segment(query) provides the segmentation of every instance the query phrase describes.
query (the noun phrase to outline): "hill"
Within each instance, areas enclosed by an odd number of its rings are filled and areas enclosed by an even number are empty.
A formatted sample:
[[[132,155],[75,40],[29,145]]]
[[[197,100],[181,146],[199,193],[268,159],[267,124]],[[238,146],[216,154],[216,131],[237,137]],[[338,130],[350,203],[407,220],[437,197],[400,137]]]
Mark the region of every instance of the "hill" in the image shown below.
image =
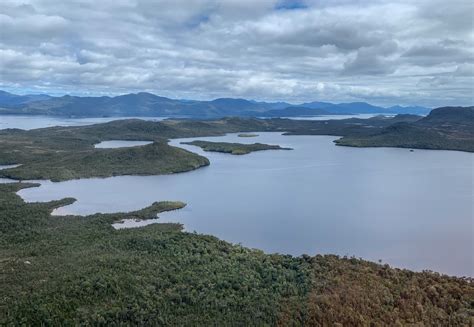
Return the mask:
[[[372,135],[354,136],[356,135],[348,135],[335,142],[339,145],[366,147],[403,147],[408,148],[431,149],[459,150],[463,151],[474,152],[474,107],[444,107],[432,110],[428,116],[413,122],[399,122],[383,128]]]
[[[312,102],[300,104],[303,107],[318,109],[322,109],[327,111],[333,114],[408,114],[425,115],[429,113],[431,109],[419,106],[410,106],[404,107],[399,105],[386,108],[376,106],[363,102],[342,103],[336,104],[325,102]]]
[[[275,109],[266,111],[260,114],[261,117],[301,117],[308,116],[329,115],[334,114],[327,110],[323,109],[310,108],[297,106],[288,107],[283,109]]]
[[[123,95],[112,97],[105,96],[99,97],[83,97],[66,95],[61,97],[50,97],[45,95],[29,96],[19,96],[4,92],[0,94],[0,114],[47,115],[73,117],[93,117],[116,116],[128,117],[135,116],[156,116],[202,118],[215,118],[228,116],[253,117],[301,116],[335,114],[392,114],[401,113],[426,114],[430,109],[418,107],[393,107],[388,109],[361,102],[332,104],[324,102],[314,102],[297,105],[293,105],[283,102],[272,103],[230,98],[221,98],[210,101],[180,100],[167,98],[144,92]]]
[[[30,102],[41,101],[51,99],[50,95],[42,94],[22,95],[18,95],[3,91],[0,90],[0,106],[5,105],[18,105],[25,104]]]

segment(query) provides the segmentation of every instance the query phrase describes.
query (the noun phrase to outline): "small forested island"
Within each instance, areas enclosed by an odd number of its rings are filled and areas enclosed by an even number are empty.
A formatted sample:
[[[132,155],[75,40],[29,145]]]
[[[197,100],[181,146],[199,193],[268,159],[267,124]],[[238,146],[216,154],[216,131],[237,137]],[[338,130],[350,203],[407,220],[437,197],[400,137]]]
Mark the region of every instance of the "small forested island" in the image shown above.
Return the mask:
[[[197,146],[201,148],[205,151],[214,152],[228,153],[234,155],[242,155],[257,151],[270,150],[292,150],[289,148],[285,148],[278,145],[271,145],[259,143],[249,144],[236,143],[218,142],[214,142],[195,140],[197,141],[185,142],[181,142],[181,144],[185,144]]]
[[[258,134],[248,133],[242,133],[237,135],[239,136],[237,137],[247,138],[256,137],[260,136]]]

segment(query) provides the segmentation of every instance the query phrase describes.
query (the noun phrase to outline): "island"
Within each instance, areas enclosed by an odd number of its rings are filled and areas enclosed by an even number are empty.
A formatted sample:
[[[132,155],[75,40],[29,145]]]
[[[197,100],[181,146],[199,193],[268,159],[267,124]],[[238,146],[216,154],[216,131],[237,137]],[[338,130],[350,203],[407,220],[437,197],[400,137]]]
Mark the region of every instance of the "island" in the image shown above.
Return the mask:
[[[237,137],[247,138],[256,137],[260,136],[258,134],[248,133],[242,133],[237,135],[239,136]]]
[[[181,142],[181,144],[193,145],[201,148],[207,152],[215,152],[228,153],[234,155],[242,155],[257,151],[270,150],[293,150],[290,148],[285,148],[278,145],[271,145],[259,143],[249,144],[236,143],[218,142],[213,142],[196,140],[189,142]]]

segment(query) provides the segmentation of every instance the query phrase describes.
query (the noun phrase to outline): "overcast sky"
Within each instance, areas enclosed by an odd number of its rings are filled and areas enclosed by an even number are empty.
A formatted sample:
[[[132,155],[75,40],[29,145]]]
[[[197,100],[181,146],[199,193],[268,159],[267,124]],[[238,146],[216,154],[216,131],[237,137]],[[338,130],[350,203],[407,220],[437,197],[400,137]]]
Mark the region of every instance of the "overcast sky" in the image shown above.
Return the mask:
[[[378,105],[409,104],[432,106],[473,104],[474,44],[473,18],[474,1],[454,0],[393,0],[389,1],[337,0],[282,1],[274,0],[186,0],[154,1],[124,0],[0,0],[0,88],[19,93],[35,93],[97,95],[146,91],[173,98],[206,99],[221,97],[240,97],[262,100],[298,102],[309,101],[367,101]]]

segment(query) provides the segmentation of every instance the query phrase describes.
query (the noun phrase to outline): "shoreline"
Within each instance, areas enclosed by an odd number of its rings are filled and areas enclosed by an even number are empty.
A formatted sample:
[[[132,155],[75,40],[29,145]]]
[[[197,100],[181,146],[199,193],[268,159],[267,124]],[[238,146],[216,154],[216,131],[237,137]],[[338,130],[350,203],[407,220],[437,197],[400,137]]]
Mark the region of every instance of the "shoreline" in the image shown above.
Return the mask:
[[[186,231],[183,223],[179,222],[165,221],[161,221],[160,213],[177,212],[187,206],[185,202],[164,200],[165,201],[156,201],[147,206],[131,211],[103,212],[99,212],[83,215],[76,214],[58,215],[51,214],[54,210],[74,204],[78,200],[69,196],[68,198],[59,199],[41,203],[53,202],[58,204],[53,206],[50,214],[50,218],[55,219],[61,219],[65,218],[72,219],[76,218],[85,219],[96,216],[119,216],[118,220],[109,220],[110,225],[116,231],[144,228],[156,224],[168,224],[179,225],[181,233],[190,234],[196,234],[195,232]],[[274,252],[267,252],[257,248],[253,248],[243,245],[244,248],[260,251],[266,255],[289,256],[293,258],[320,256],[335,256],[344,259],[356,260],[373,264],[383,267],[387,266],[391,269],[416,273],[428,273],[436,275],[464,280],[474,284],[474,275],[470,276],[462,275],[452,275],[427,269],[415,270],[403,267],[393,266],[386,262],[382,263],[360,257],[353,255],[344,255],[332,253],[318,253],[312,256],[305,253],[297,255]],[[141,226],[129,226],[121,228],[114,227],[126,220],[133,220],[137,222],[156,221],[152,223]],[[40,187],[41,183],[23,182],[15,184],[21,184],[21,189],[15,192],[22,200],[26,204],[33,204],[36,202],[26,202],[21,196],[17,194],[22,189],[36,187]],[[211,236],[235,246],[242,246],[241,243],[234,243],[210,234],[203,233],[196,233],[198,235],[205,237]]]
[[[151,225],[158,224],[170,224],[179,225],[182,233],[193,234],[197,232],[186,231],[185,223],[169,221],[162,222],[159,213],[178,212],[188,205],[186,203],[179,201],[162,200],[153,202],[149,205],[135,210],[128,211],[106,212],[96,212],[82,215],[80,214],[54,214],[54,211],[60,208],[69,206],[77,202],[77,199],[70,197],[62,199],[52,200],[48,202],[57,202],[62,204],[53,207],[49,217],[61,219],[65,217],[76,217],[86,219],[97,215],[114,216],[121,216],[120,220],[116,220],[110,221],[110,224],[116,231],[140,228],[145,228]],[[388,262],[381,263],[355,255],[344,255],[332,253],[317,253],[312,256],[335,256],[346,259],[355,259],[381,266],[387,266],[391,269],[396,269],[416,273],[422,273],[427,272],[442,276],[467,280],[474,284],[474,275],[469,276],[463,275],[457,275],[445,273],[428,269],[415,270],[400,266],[393,266]],[[122,220],[133,220],[139,222],[144,222],[152,220],[155,222],[140,226],[130,226],[121,228],[117,228],[113,225],[121,224]],[[311,255],[303,253],[297,255],[277,252],[269,252],[256,248],[250,247],[243,245],[246,248],[260,251],[266,255],[273,255],[290,256],[294,258],[298,258]],[[27,204],[33,204],[37,202],[26,202],[18,193],[21,189],[41,186],[41,184],[36,182],[23,182],[15,184],[22,184],[20,189],[16,194]],[[197,235],[205,236],[211,236],[235,246],[241,245],[241,242],[236,243],[220,238],[215,235],[198,232]],[[162,205],[166,205],[166,208],[153,209]],[[61,202],[67,199],[66,203]]]

